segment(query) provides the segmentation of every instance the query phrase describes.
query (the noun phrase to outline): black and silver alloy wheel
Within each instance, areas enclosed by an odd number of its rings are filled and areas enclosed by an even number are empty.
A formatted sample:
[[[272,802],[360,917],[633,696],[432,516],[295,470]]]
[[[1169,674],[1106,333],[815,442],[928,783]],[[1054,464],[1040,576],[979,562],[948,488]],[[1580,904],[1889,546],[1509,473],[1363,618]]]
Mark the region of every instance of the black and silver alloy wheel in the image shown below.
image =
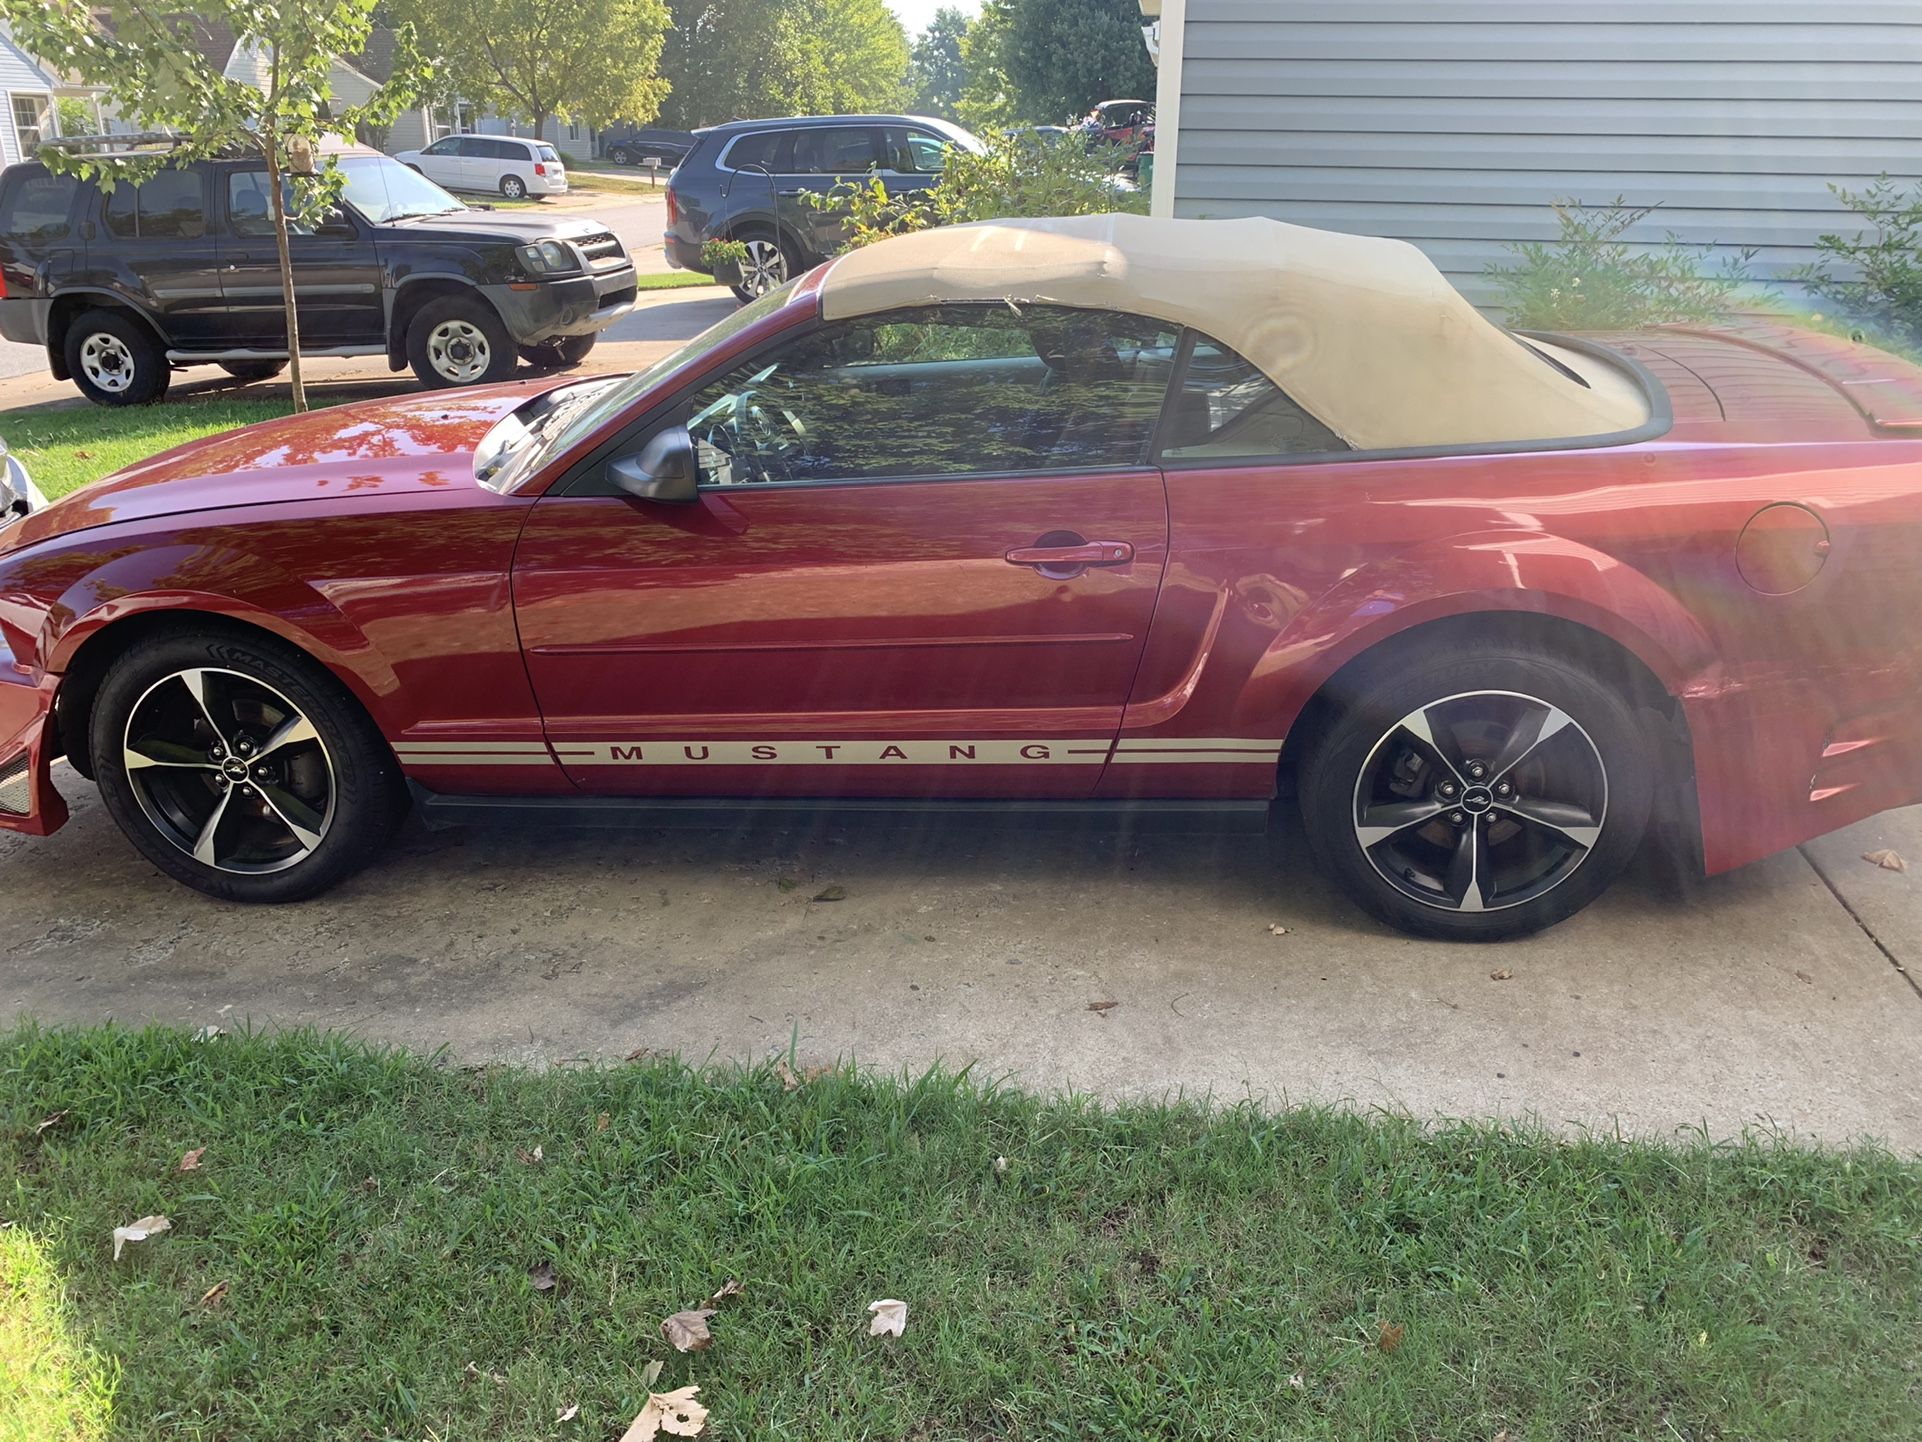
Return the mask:
[[[318,894],[376,856],[406,809],[405,790],[391,750],[367,714],[333,675],[310,657],[273,637],[226,629],[182,630],[143,637],[106,669],[88,723],[91,767],[110,815],[152,864],[179,881],[219,899],[250,902],[292,901]]]
[[[1509,692],[1481,691],[1446,697],[1407,712],[1375,745],[1357,779],[1354,800],[1354,833],[1364,855],[1385,881],[1425,905],[1467,913],[1522,905],[1561,884],[1589,857],[1603,831],[1607,808],[1607,776],[1599,752],[1583,728],[1550,701]]]
[[[786,283],[792,276],[793,268],[783,247],[776,239],[766,236],[754,236],[743,240],[746,254],[739,264],[739,277],[733,287],[738,297],[745,301],[754,299]]]
[[[312,722],[290,699],[257,678],[217,668],[190,668],[162,678],[149,687],[128,716],[123,741],[123,762],[134,796],[158,832],[199,864],[235,874],[271,873],[300,864],[321,845],[333,820],[336,791],[332,758]]]
[[[1621,689],[1562,657],[1529,648],[1476,650],[1456,640],[1421,656],[1404,649],[1365,658],[1333,686],[1334,695],[1295,769],[1306,838],[1326,873],[1361,907],[1402,931],[1446,939],[1492,941],[1528,934],[1572,915],[1601,893],[1633,857],[1644,835],[1658,776],[1657,754]]]

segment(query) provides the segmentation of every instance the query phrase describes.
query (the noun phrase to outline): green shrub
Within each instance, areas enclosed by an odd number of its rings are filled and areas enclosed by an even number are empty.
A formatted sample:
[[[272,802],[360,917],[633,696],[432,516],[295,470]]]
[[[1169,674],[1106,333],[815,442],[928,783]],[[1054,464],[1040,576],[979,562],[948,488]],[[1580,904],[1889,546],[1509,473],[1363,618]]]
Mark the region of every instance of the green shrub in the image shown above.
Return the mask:
[[[1850,210],[1868,220],[1874,228],[1846,237],[1824,233],[1817,241],[1818,260],[1799,268],[1792,277],[1813,294],[1833,302],[1848,318],[1883,340],[1911,351],[1922,347],[1922,183],[1906,191],[1885,174],[1859,193],[1832,183],[1829,190]]]
[[[1004,218],[1087,215],[1120,211],[1147,213],[1148,194],[1116,180],[1120,157],[1101,148],[1090,150],[1076,139],[1049,143],[1018,134],[994,139],[982,154],[951,150],[945,171],[931,189],[891,196],[879,178],[841,184],[826,194],[805,197],[810,205],[846,215],[846,250],[895,236],[945,225]]]
[[[1507,245],[1513,263],[1489,265],[1485,275],[1497,285],[1509,324],[1524,329],[1577,330],[1630,329],[1670,322],[1711,320],[1729,313],[1735,294],[1752,281],[1748,269],[1753,250],[1725,257],[1709,270],[1710,248],[1685,246],[1671,233],[1653,247],[1623,240],[1623,234],[1652,214],[1652,208],[1631,208],[1619,197],[1606,206],[1588,207],[1575,200],[1558,200],[1553,207],[1561,229],[1556,241]]]

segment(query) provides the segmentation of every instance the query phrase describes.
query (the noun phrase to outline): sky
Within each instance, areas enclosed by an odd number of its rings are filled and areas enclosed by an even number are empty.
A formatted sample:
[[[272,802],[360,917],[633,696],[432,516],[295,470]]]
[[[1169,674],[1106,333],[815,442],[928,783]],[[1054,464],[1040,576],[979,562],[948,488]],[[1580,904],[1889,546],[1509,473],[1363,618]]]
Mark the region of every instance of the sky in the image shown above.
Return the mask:
[[[952,5],[969,13],[979,10],[979,0],[887,0],[890,6],[905,25],[911,38],[919,34],[928,24],[936,10],[946,5]]]

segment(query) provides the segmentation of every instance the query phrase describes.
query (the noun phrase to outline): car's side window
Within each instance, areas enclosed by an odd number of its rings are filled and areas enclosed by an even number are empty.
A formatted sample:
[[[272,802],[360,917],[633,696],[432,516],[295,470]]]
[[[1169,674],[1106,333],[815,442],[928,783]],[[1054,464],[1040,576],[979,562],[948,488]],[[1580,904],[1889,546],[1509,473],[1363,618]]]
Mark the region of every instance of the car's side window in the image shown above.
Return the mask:
[[[227,181],[227,206],[229,229],[234,235],[244,238],[273,238],[274,231],[269,202],[269,178],[264,171],[230,171]],[[312,235],[312,228],[289,217],[289,235]],[[294,203],[290,183],[283,181],[283,202],[290,210]]]
[[[862,126],[827,126],[796,132],[790,173],[848,175],[872,171],[878,163],[873,129]]]
[[[1222,460],[1336,452],[1351,449],[1330,429],[1308,413],[1254,365],[1223,344],[1197,333],[1181,381],[1171,400],[1170,414],[1161,454],[1166,460]]]
[[[795,131],[771,131],[745,135],[738,138],[729,146],[724,158],[725,165],[737,171],[756,167],[763,168],[770,172],[781,172],[788,164],[787,156],[791,156]]]
[[[445,138],[431,144],[422,151],[423,155],[439,157],[456,153],[458,148],[458,142],[450,138]]]
[[[203,176],[198,170],[167,169],[134,186],[122,181],[114,187],[103,216],[107,231],[116,237],[149,240],[172,239],[198,239],[206,236],[206,211]]]
[[[902,174],[938,173],[944,170],[951,147],[950,143],[926,131],[891,128],[886,131],[886,164],[889,169]]]
[[[1120,313],[1062,307],[963,304],[901,310],[834,324],[761,356],[696,392],[687,412],[706,486],[726,486],[803,481],[881,480],[1130,467],[1144,464],[1172,370],[1178,336],[1165,324]]]
[[[0,232],[32,245],[44,245],[69,236],[72,202],[79,183],[74,176],[50,174],[26,174],[9,189],[0,208]]]

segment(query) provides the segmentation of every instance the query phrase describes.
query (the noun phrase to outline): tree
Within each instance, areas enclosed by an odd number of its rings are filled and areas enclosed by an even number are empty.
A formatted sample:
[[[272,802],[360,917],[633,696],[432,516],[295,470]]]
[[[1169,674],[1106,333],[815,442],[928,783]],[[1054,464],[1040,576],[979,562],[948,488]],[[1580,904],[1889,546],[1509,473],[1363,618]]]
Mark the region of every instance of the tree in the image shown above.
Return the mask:
[[[665,0],[493,0],[478,13],[472,0],[396,0],[394,12],[412,21],[437,62],[437,84],[465,99],[529,124],[537,137],[555,116],[599,126],[620,118],[644,123],[654,117],[669,88],[658,72],[669,21]]]
[[[192,11],[149,9],[143,0],[0,0],[0,10],[18,43],[62,72],[107,90],[123,118],[139,130],[173,136],[167,147],[102,157],[44,145],[38,155],[51,169],[101,183],[138,183],[166,167],[237,152],[259,156],[265,165],[281,277],[294,408],[306,409],[288,232],[288,218],[316,219],[337,202],[342,177],[332,160],[314,163],[321,141],[330,134],[353,134],[360,125],[388,125],[419,87],[422,71],[409,30],[396,33],[396,65],[389,81],[359,106],[334,106],[330,81],[336,63],[361,52],[369,38],[374,0],[194,0]],[[230,31],[257,79],[230,77],[195,42],[195,21]]]
[[[971,29],[965,50],[971,86],[962,111],[969,124],[979,127],[1024,123],[1061,123],[1078,119],[1102,101],[1115,98],[1154,98],[1157,73],[1143,41],[1139,0],[989,0]]]
[[[936,11],[928,26],[912,46],[910,76],[911,104],[916,111],[951,118],[956,115],[967,84],[967,65],[964,53],[964,44],[971,18],[957,7],[945,6]]]
[[[804,113],[839,113],[894,109],[904,102],[909,61],[906,33],[883,0],[670,0],[675,25],[662,59],[662,73],[672,88],[660,114],[664,124],[690,129],[737,119]]]

